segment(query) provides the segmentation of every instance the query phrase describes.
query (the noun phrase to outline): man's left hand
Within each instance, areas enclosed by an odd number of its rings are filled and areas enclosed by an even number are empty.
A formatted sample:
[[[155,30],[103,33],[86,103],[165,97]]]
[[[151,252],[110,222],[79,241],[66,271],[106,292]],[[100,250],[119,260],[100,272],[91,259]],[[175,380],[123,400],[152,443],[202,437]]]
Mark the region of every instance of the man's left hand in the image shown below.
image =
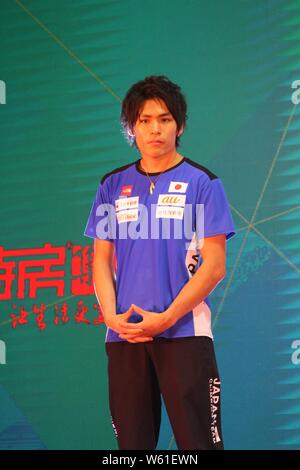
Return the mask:
[[[130,331],[127,333],[123,333],[119,335],[121,338],[134,343],[137,336],[133,334],[133,329],[143,330],[143,336],[152,337],[159,335],[160,333],[173,326],[174,322],[167,310],[163,312],[159,313],[155,312],[147,311],[133,304],[132,305],[133,309],[140,315],[142,316],[143,320],[137,324],[130,323]],[[128,323],[125,321],[121,325],[125,328]]]

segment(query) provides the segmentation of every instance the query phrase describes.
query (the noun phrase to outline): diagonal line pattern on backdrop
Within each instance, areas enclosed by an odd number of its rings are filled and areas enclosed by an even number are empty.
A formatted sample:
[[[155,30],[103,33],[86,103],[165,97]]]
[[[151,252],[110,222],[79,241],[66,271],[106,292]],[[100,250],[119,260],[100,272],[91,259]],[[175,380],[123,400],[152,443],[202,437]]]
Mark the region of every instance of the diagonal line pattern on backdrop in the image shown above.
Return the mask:
[[[238,212],[235,208],[235,212],[248,224],[247,227],[244,227],[239,230],[243,230],[246,228],[252,229],[258,235],[269,245],[270,245],[275,252],[281,257],[283,258],[285,262],[298,272],[300,272],[300,270],[283,252],[277,248],[275,244],[264,235],[260,230],[256,228],[256,224],[251,224],[246,220],[242,214],[238,213]],[[289,212],[291,211],[284,211],[284,213]]]
[[[297,104],[295,104],[292,109],[283,132],[277,149],[273,158],[271,164],[269,171],[267,175],[261,192],[258,199],[245,235],[244,236],[243,240],[232,269],[222,297],[218,306],[216,316],[213,325],[217,323],[228,292],[232,282],[236,270],[240,260],[250,231],[253,227],[253,222],[263,198],[265,192],[273,171],[279,155],[283,144],[286,137],[287,133],[289,127],[295,112]]]
[[[20,0],[15,0],[18,6],[23,9],[23,11],[35,21],[48,35],[73,59],[85,70],[100,84],[101,84],[106,91],[114,97],[117,101],[121,102],[120,97],[94,72],[85,63],[81,61],[79,57],[72,51],[53,33],[35,16],[31,12],[29,9],[24,6]]]
[[[291,261],[282,251],[278,249],[274,243],[270,240],[259,230],[254,226],[252,228],[266,243],[270,245],[273,249],[289,266],[295,270],[300,274],[300,268]]]
[[[287,214],[291,213],[295,211],[300,210],[300,205],[299,205],[297,206],[296,206],[281,212],[260,220],[251,224],[251,227],[253,227],[275,219]],[[238,216],[244,221],[248,224],[236,230],[236,233],[239,233],[245,230],[250,224],[250,222],[243,217],[241,213],[239,213],[237,209],[230,205],[230,206],[234,212],[235,211]]]
[[[300,209],[300,205],[299,205],[297,206],[296,206],[281,212],[273,215],[264,219],[262,219],[258,221],[253,223],[252,225],[255,226],[259,224],[261,224],[274,219],[282,216],[292,212]]]

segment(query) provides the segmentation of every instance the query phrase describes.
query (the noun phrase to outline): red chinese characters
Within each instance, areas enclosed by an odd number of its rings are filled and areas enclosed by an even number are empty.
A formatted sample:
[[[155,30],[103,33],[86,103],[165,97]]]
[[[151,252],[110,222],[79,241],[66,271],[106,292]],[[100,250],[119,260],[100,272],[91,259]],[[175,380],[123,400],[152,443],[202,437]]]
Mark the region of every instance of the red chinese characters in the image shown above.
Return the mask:
[[[1,283],[4,287],[0,294],[0,300],[12,299],[12,284],[16,278],[17,284],[16,298],[25,299],[25,286],[28,285],[28,298],[36,298],[38,289],[51,287],[54,288],[57,296],[61,296],[65,295],[64,288],[65,269],[54,269],[58,267],[61,268],[65,265],[65,247],[53,247],[50,243],[46,243],[43,248],[31,248],[25,249],[5,250],[1,245],[0,250],[0,270],[1,268],[0,279]],[[19,258],[10,262],[8,258]]]
[[[72,247],[72,258],[71,271],[73,279],[71,283],[71,293],[74,295],[90,295],[94,294],[93,279],[92,273],[94,253],[91,244],[83,248],[80,246],[76,245]]]
[[[104,323],[104,319],[99,304],[93,302],[92,307],[94,315],[91,315],[91,306],[86,305],[82,299],[78,300],[75,308],[70,311],[66,300],[77,296],[94,295],[93,274],[93,264],[94,258],[93,245],[83,246],[69,242],[64,246],[54,246],[50,243],[46,243],[40,248],[6,249],[0,245],[0,300],[5,301],[12,299],[16,301],[22,298],[22,305],[12,304],[12,309],[9,313],[12,329],[31,323],[32,317],[38,329],[42,332],[51,324],[56,326],[65,325],[70,322],[78,324],[97,325]],[[43,294],[43,289],[50,289],[50,302],[46,303],[37,301]],[[36,302],[30,307],[23,304],[23,300],[36,298]],[[56,297],[65,297],[56,305],[54,305]],[[3,319],[3,313],[4,303],[0,313]],[[114,267],[116,270],[116,263],[114,257]],[[49,291],[46,295],[49,299]]]

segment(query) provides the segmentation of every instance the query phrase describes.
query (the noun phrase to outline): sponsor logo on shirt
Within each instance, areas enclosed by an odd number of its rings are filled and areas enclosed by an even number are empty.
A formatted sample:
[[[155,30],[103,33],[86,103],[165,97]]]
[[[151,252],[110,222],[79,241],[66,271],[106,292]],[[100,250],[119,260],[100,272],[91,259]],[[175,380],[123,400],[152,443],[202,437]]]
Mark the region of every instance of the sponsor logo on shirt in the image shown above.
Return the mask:
[[[176,195],[164,194],[160,194],[159,197],[158,201],[158,205],[180,206],[185,206],[186,196],[187,195]]]
[[[178,219],[182,220],[183,218],[184,212],[184,208],[180,207],[161,206],[157,206],[156,209],[156,218]]]
[[[173,180],[170,184],[168,191],[168,192],[185,193],[187,189],[188,183],[180,182],[173,182]]]
[[[132,192],[133,186],[134,185],[126,185],[121,187],[121,191],[120,196],[130,196]]]
[[[133,197],[128,197],[122,198],[115,200],[115,204],[117,220],[119,224],[124,222],[137,221],[138,219],[139,196],[135,196]]]
[[[138,209],[130,209],[132,210],[128,210],[117,212],[116,214],[119,225],[121,223],[127,222],[136,221],[138,220]]]
[[[116,210],[117,212],[121,210],[138,208],[139,202],[139,196],[135,196],[131,197],[123,198],[115,200],[115,204]]]
[[[158,200],[156,210],[156,218],[167,218],[178,219],[183,220],[185,202],[186,200],[186,195],[161,194],[160,193]]]

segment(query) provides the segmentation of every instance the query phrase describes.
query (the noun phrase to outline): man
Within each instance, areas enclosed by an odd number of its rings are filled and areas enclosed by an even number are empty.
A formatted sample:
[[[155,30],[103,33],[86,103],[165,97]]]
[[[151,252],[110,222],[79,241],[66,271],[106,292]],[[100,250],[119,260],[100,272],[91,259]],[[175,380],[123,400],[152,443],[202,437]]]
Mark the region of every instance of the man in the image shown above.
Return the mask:
[[[220,381],[214,351],[208,295],[225,276],[226,240],[234,235],[234,226],[222,183],[218,177],[206,168],[178,153],[177,148],[186,124],[186,101],[179,87],[163,76],[152,76],[133,84],[122,103],[121,120],[125,134],[131,144],[137,146],[141,159],[105,174],[98,187],[84,235],[94,238],[94,264],[93,271],[95,291],[107,326],[106,347],[108,368],[110,409],[119,449],[155,449],[158,441],[161,416],[161,394],[164,400],[178,449],[223,449],[220,415]]]

